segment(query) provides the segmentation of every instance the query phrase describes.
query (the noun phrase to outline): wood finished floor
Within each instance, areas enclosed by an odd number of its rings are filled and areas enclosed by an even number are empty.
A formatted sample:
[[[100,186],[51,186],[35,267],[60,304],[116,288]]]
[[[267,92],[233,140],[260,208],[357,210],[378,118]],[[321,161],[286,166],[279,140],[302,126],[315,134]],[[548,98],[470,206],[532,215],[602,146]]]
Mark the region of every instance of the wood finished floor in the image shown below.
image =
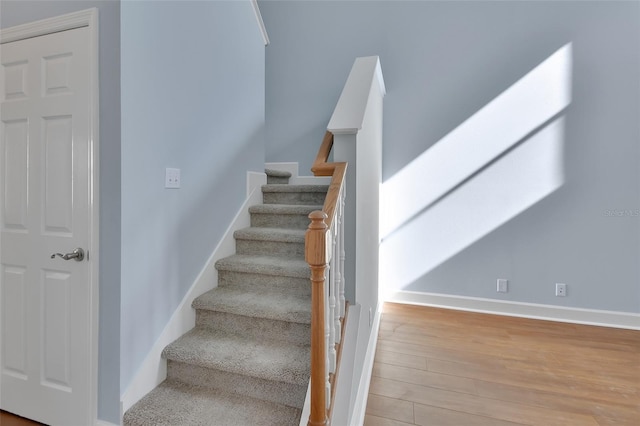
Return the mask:
[[[0,411],[0,426],[42,426],[42,424],[8,413],[4,411]]]
[[[383,310],[364,426],[395,426],[418,425],[441,426],[529,425],[558,426],[640,426],[640,331],[578,325],[386,303]]]

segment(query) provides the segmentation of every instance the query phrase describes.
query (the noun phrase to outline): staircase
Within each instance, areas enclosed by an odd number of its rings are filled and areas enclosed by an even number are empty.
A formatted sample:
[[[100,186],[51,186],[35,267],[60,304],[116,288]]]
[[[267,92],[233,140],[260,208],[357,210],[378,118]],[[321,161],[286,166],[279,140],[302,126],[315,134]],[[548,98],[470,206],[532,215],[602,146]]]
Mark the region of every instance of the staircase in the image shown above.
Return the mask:
[[[322,208],[328,187],[324,185],[288,185],[290,173],[267,170],[267,185],[263,185],[263,204],[250,207],[251,227],[234,232],[237,254],[217,261],[218,286],[195,299],[192,305],[196,312],[196,327],[163,349],[163,356],[167,361],[167,379],[127,411],[123,419],[126,426],[161,425],[181,426],[194,425],[298,425],[309,382],[311,305],[310,300],[310,270],[304,259],[305,231],[309,224],[308,214]]]

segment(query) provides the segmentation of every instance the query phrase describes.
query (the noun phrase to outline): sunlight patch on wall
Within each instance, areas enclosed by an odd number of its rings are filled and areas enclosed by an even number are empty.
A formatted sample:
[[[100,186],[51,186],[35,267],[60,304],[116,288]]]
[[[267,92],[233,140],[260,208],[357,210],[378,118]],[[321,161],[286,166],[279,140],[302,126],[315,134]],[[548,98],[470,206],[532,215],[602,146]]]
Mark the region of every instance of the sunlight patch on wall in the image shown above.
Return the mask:
[[[523,77],[385,182],[381,189],[381,204],[380,235],[384,238],[403,225],[508,149],[565,109],[571,101],[572,46],[569,42]]]
[[[563,161],[564,117],[558,117],[532,136],[402,228],[384,240],[380,249],[380,270],[382,281],[386,285],[385,292],[400,290],[550,194],[563,185]]]

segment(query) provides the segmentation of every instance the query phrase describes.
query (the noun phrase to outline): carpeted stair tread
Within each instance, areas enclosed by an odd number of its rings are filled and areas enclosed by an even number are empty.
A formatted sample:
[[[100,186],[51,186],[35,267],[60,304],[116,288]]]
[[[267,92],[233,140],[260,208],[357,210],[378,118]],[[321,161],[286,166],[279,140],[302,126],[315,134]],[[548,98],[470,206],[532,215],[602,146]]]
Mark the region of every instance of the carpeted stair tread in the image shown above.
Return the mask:
[[[217,270],[263,274],[264,275],[274,275],[298,278],[310,278],[310,270],[308,265],[304,259],[299,259],[273,256],[247,255],[237,255],[237,254],[218,260],[215,265]]]
[[[290,179],[292,175],[290,172],[272,169],[265,169],[265,173],[267,177],[267,184],[271,184],[284,185],[288,184]]]
[[[259,205],[249,206],[249,213],[265,214],[294,215],[307,215],[316,210],[322,210],[323,206],[321,205],[312,205],[266,204],[257,204]]]
[[[265,169],[265,173],[267,176],[274,177],[290,178],[292,175],[290,172],[286,171],[271,169],[266,168],[268,169]]]
[[[309,378],[310,346],[285,344],[272,341],[264,341],[207,329],[195,328],[190,331],[166,347],[162,352],[163,357],[170,360],[223,371],[255,377],[262,379],[301,385],[307,385]]]
[[[198,426],[219,425],[223,426],[270,425],[298,425],[302,413],[299,409],[219,390],[198,387],[172,381],[165,381],[132,407],[124,416],[124,426]]]
[[[244,289],[239,289],[231,286],[213,288],[197,298],[192,302],[192,307],[196,309],[216,311],[251,317],[305,324],[310,324],[311,314],[310,297],[282,291],[259,291],[249,292]]]
[[[262,185],[262,193],[297,193],[301,192],[314,193],[325,193],[328,191],[329,185],[284,185],[270,184]]]
[[[236,240],[272,241],[279,242],[304,243],[306,230],[282,228],[252,227],[248,227],[234,232],[234,236]]]

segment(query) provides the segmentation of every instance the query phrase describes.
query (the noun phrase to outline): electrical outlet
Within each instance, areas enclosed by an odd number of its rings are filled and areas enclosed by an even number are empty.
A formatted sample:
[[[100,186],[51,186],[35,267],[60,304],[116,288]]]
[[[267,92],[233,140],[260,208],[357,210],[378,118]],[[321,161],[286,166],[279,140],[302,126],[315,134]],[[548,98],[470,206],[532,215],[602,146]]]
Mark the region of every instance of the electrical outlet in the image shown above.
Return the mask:
[[[502,293],[507,293],[508,291],[508,280],[506,279],[498,279],[497,282],[497,292]]]
[[[562,283],[556,283],[556,291],[555,295],[559,297],[566,297],[567,295],[567,288],[566,284]]]
[[[165,175],[165,188],[174,189],[180,189],[180,169],[174,168],[166,168]]]

